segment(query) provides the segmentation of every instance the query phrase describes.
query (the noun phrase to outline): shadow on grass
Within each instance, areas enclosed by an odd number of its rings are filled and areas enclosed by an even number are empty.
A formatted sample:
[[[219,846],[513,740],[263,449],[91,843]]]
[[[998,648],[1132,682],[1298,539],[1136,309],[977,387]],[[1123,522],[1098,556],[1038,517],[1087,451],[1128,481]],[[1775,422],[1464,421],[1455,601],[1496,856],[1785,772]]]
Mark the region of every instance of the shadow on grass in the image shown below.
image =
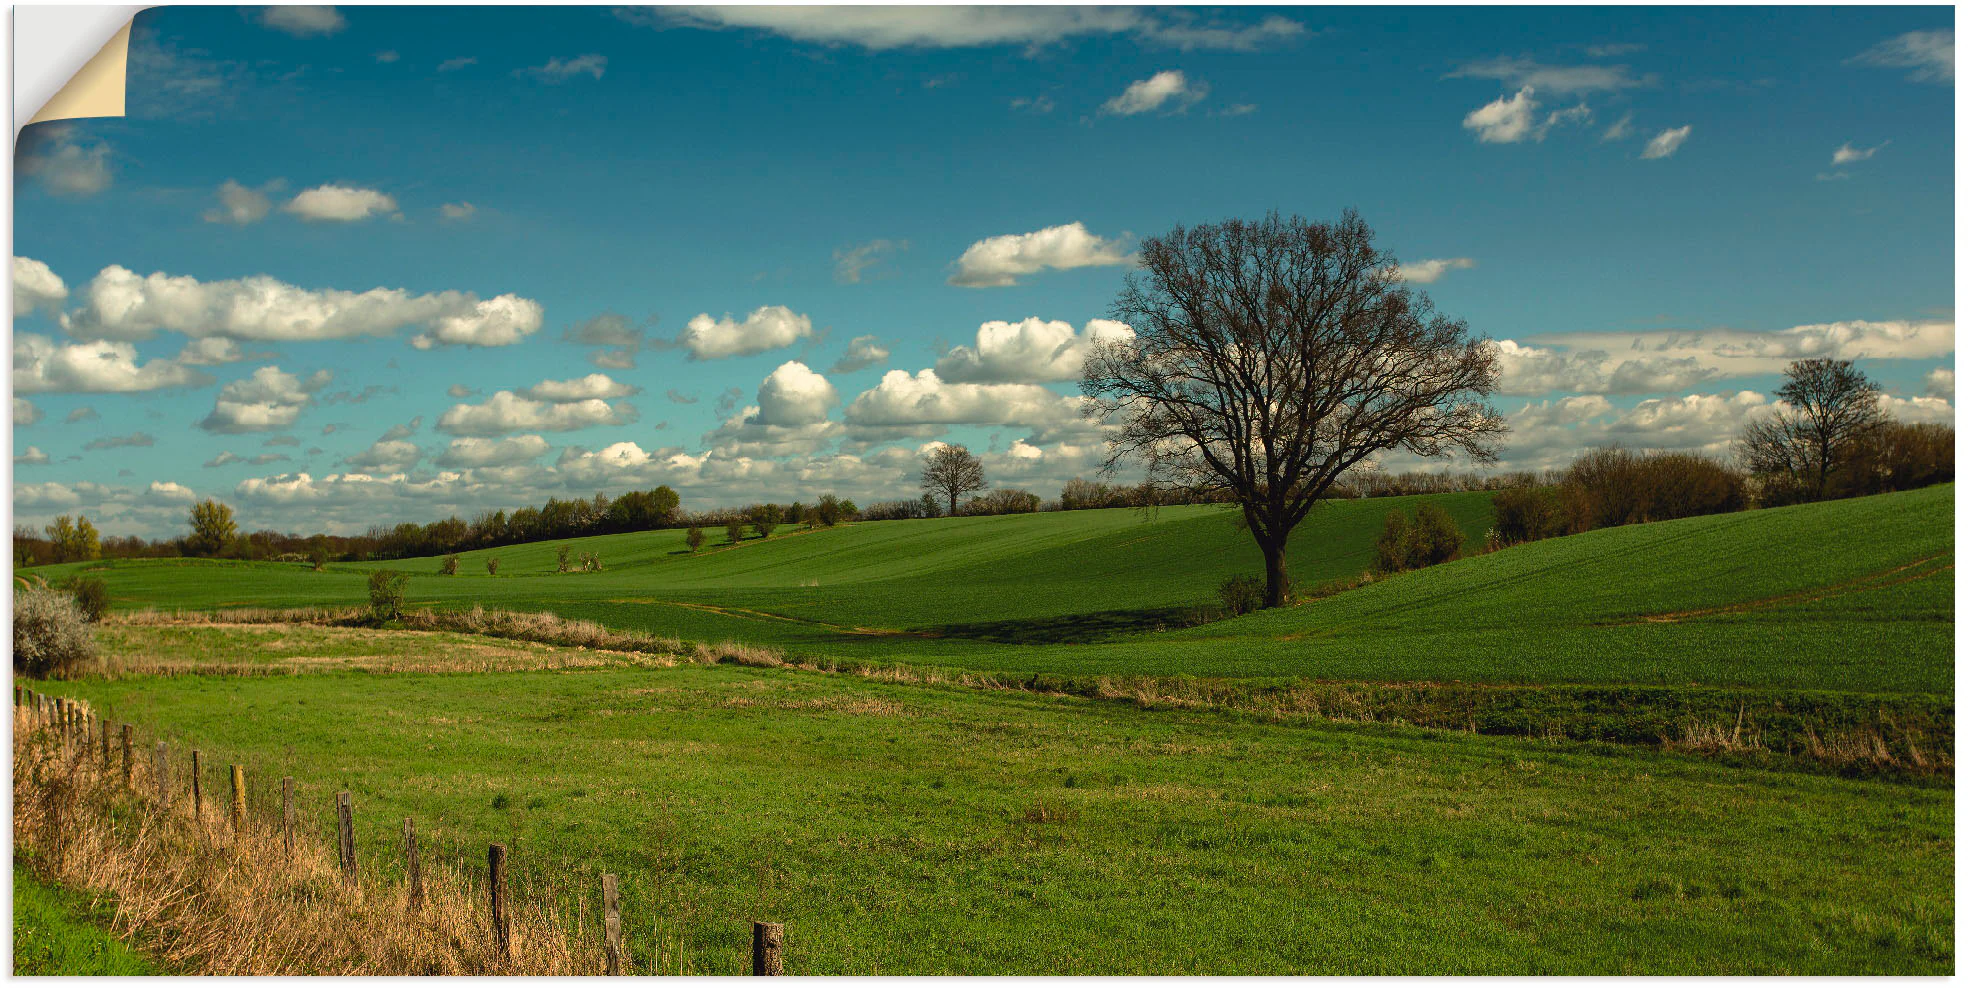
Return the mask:
[[[1109,641],[1133,635],[1189,627],[1202,623],[1203,608],[1184,606],[1131,610],[1113,610],[1044,618],[1028,618],[991,622],[946,624],[921,628],[922,633],[937,637],[968,639],[1019,645],[1082,644]]]

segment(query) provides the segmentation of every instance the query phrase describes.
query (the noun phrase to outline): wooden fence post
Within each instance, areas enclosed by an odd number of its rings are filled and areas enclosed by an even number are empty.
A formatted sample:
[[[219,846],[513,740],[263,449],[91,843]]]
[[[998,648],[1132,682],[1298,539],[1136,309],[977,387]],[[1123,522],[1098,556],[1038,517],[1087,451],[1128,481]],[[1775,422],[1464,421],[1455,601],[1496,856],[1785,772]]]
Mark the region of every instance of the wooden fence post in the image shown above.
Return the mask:
[[[294,782],[292,776],[282,778],[282,822],[285,852],[291,860],[294,852],[295,826],[294,793]]]
[[[201,754],[199,750],[193,749],[191,753],[191,789],[193,814],[194,820],[202,820],[202,767]]]
[[[101,751],[100,760],[101,768],[106,775],[112,764],[111,748],[110,723],[104,719],[100,724],[100,741]]]
[[[126,788],[133,785],[134,770],[133,755],[133,726],[126,722],[121,729],[121,745],[123,761],[123,772]]]
[[[753,935],[753,976],[781,976],[784,972],[782,953],[783,935],[783,924],[759,922],[755,921]]]
[[[233,764],[230,768],[231,782],[231,821],[235,833],[242,831],[244,827],[246,811],[246,798],[242,765]]]
[[[602,890],[604,913],[604,931],[606,958],[605,973],[609,976],[618,976],[622,974],[623,961],[622,952],[622,927],[620,911],[618,877],[614,874],[603,874],[602,879]]]
[[[338,820],[338,850],[339,862],[345,878],[352,885],[357,880],[357,866],[354,846],[352,800],[351,794],[347,791],[342,791],[336,795],[336,805]]]
[[[406,882],[408,891],[408,910],[414,914],[420,909],[424,893],[421,875],[419,854],[416,835],[412,818],[405,817],[403,823]]]
[[[157,800],[161,807],[168,810],[169,802],[167,783],[167,742],[158,741],[155,747],[153,763],[153,773]]]
[[[488,847],[488,879],[492,934],[495,950],[501,959],[509,959],[511,946],[509,919],[507,913],[506,890],[506,849],[504,845],[495,843]]]

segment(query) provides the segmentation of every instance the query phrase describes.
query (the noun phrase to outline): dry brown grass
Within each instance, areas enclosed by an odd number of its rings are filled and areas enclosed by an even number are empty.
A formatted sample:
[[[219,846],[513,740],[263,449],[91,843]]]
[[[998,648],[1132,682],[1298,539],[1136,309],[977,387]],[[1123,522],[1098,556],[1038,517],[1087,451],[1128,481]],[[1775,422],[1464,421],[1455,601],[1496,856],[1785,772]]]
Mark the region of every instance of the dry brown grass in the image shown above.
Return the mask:
[[[533,903],[515,903],[510,956],[495,949],[485,891],[479,879],[434,862],[424,866],[425,902],[412,913],[404,889],[366,875],[351,885],[340,876],[331,850],[301,834],[290,858],[275,823],[251,817],[237,834],[218,812],[194,820],[183,793],[168,808],[157,805],[148,771],[140,763],[134,786],[125,788],[119,768],[102,772],[90,750],[70,743],[15,710],[13,838],[17,857],[28,860],[39,877],[67,887],[105,896],[115,902],[111,930],[179,973],[206,975],[567,975],[600,973],[601,946],[569,931],[552,910]]]

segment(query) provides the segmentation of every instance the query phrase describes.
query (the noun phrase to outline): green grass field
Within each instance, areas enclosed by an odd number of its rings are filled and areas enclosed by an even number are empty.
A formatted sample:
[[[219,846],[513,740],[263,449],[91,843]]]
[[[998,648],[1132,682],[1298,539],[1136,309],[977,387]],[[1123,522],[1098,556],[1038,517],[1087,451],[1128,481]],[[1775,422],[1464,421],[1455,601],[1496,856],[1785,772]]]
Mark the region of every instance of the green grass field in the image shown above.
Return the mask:
[[[1226,508],[1170,507],[1151,517],[1124,510],[858,524],[686,552],[679,530],[572,540],[575,551],[599,551],[608,569],[599,573],[554,574],[553,543],[467,553],[458,577],[439,576],[434,558],[375,564],[409,571],[411,605],[545,610],[625,629],[779,647],[789,652],[1014,673],[1679,685],[1947,694],[1953,691],[1953,485],[1907,493],[1627,527],[1521,546],[1409,574],[1281,611],[1185,629],[1184,611],[1209,601],[1222,578],[1257,570],[1257,553]],[[340,563],[319,574],[302,565],[149,560],[85,565],[107,581],[116,608],[347,605],[363,601],[366,566]],[[1302,586],[1356,576],[1368,568],[1380,521],[1390,509],[1411,510],[1418,497],[1327,504],[1294,535],[1291,559]],[[1478,547],[1491,518],[1486,494],[1438,497]],[[501,575],[485,576],[482,559],[497,555]],[[79,567],[43,567],[53,579]]]
[[[1737,768],[1688,757],[1409,729],[1266,724],[1230,714],[1158,712],[1071,698],[898,684],[806,671],[687,667],[440,675],[329,672],[275,677],[178,676],[52,685],[204,752],[208,765],[247,764],[257,811],[273,812],[273,778],[295,775],[312,826],[326,835],[333,791],[355,792],[364,868],[395,868],[399,820],[407,815],[455,860],[480,861],[487,841],[509,841],[518,871],[594,898],[600,871],[622,873],[632,951],[655,930],[682,939],[692,971],[741,974],[750,916],[786,922],[790,973],[1754,973],[1948,972],[1952,967],[1952,790]],[[354,637],[340,647],[351,657],[373,653],[375,642]],[[333,630],[309,649],[334,652]]]
[[[108,917],[105,908],[84,894],[43,884],[17,859],[13,868],[13,975],[18,976],[154,976],[168,973],[103,929]]]

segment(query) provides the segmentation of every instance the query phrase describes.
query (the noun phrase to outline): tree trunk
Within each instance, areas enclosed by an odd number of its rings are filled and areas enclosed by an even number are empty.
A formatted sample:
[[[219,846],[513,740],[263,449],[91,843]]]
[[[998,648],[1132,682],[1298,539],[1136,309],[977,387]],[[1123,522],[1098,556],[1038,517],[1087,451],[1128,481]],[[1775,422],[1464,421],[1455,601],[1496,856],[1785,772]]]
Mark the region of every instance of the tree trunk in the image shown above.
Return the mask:
[[[1259,544],[1265,560],[1266,576],[1266,597],[1265,606],[1269,608],[1283,606],[1286,602],[1286,593],[1288,586],[1288,579],[1285,556],[1285,544],[1283,540],[1260,539]]]
[[[957,505],[958,491],[953,487],[950,492],[950,502],[949,515],[954,518],[957,513]]]

